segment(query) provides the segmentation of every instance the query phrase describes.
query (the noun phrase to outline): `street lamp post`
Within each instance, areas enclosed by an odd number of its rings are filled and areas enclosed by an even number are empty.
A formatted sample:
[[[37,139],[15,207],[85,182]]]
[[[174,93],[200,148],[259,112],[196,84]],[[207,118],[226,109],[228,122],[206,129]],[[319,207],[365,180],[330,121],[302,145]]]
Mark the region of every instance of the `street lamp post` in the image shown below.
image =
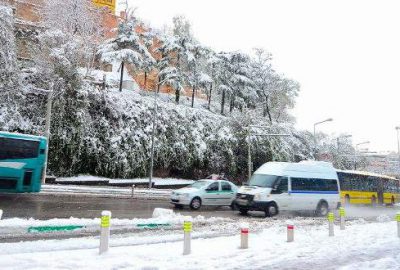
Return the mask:
[[[157,89],[155,90],[154,97],[154,112],[152,122],[152,127],[151,146],[150,164],[149,175],[149,189],[153,188],[152,187],[153,170],[154,166],[154,144],[156,125],[157,119],[157,115],[158,103],[157,105],[158,91],[159,93],[161,82],[159,77],[159,81],[157,85]]]
[[[314,124],[313,136],[314,140],[314,153],[316,156],[317,147],[316,132],[316,126],[323,123],[333,121],[333,119],[332,118],[328,118],[328,119],[315,123]]]
[[[48,95],[46,107],[45,129],[44,135],[46,138],[46,143],[45,158],[45,162],[41,182],[42,180],[42,184],[45,184],[46,175],[48,162],[48,153],[50,134],[51,115],[53,99],[54,86],[54,82],[50,82],[50,90],[48,93]]]
[[[359,145],[369,144],[371,142],[369,141],[366,141],[359,143],[355,145],[354,158],[354,170],[356,170],[356,160],[358,148]]]
[[[250,180],[252,172],[252,168],[251,151],[251,136],[266,136],[273,137],[273,136],[277,137],[281,137],[292,136],[289,134],[251,134],[251,128],[270,128],[268,127],[258,126],[254,126],[250,125],[249,127],[248,125],[248,135],[247,133],[248,139],[248,180]]]

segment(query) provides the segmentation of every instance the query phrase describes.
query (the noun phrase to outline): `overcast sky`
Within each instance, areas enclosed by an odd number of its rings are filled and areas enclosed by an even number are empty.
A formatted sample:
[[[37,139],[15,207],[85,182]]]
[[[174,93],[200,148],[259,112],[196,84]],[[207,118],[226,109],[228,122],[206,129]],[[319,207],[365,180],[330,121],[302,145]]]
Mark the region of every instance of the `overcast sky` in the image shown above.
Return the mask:
[[[172,23],[172,16],[183,15],[192,23],[193,31],[197,39],[216,50],[239,50],[248,52],[255,47],[263,47],[274,55],[273,62],[277,70],[301,83],[301,91],[293,113],[297,120],[297,127],[312,131],[314,123],[332,116],[335,121],[317,125],[317,130],[332,134],[348,133],[353,135],[353,143],[370,140],[369,151],[397,150],[397,144],[395,126],[400,124],[400,1],[337,0],[333,1],[315,0],[250,0],[244,1],[230,0],[129,0],[129,4],[138,8],[136,14],[157,28]]]

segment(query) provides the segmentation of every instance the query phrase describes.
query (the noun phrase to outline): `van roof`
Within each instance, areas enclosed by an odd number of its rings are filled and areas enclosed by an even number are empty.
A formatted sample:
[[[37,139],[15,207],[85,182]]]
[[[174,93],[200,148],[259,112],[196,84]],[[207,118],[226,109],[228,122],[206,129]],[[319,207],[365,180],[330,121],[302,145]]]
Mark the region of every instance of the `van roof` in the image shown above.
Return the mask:
[[[286,175],[296,177],[311,177],[329,179],[337,179],[336,171],[331,163],[326,162],[312,161],[302,161],[298,163],[282,162],[270,162],[263,164],[260,168],[255,171],[255,174],[259,174],[282,175],[280,176]]]

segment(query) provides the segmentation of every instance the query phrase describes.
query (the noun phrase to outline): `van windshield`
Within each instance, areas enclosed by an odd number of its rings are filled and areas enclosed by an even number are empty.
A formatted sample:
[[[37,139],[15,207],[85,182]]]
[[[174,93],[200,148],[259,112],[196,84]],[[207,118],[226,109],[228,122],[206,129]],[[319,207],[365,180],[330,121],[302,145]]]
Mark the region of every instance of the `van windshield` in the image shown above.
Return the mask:
[[[257,174],[253,174],[253,175],[249,181],[248,184],[250,186],[267,187],[272,188],[279,176],[271,175]]]

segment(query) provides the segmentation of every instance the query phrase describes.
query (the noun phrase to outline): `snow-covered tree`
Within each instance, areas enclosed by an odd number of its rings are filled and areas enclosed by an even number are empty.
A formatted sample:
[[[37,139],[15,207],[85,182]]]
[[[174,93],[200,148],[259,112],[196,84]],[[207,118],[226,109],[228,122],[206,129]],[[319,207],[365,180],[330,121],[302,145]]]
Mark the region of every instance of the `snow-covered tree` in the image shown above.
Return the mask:
[[[14,34],[14,19],[12,9],[4,6],[0,6],[0,87],[4,87],[15,82],[17,67],[16,60],[16,46]]]
[[[63,34],[80,43],[78,54],[82,65],[84,64],[86,68],[87,74],[89,74],[94,65],[95,58],[97,51],[98,44],[103,40],[103,34],[104,30],[102,26],[102,18],[104,11],[94,5],[92,0],[65,0],[61,1],[55,0],[46,0],[44,6],[41,10],[42,20],[42,26],[46,29],[61,31]]]
[[[0,130],[20,131],[23,127],[25,122],[21,114],[20,109],[23,105],[23,97],[18,82],[18,73],[16,53],[16,47],[14,33],[14,20],[13,13],[11,8],[0,5],[0,105]]]
[[[251,88],[252,82],[249,77],[250,77],[250,70],[249,66],[250,62],[248,56],[240,52],[222,52],[217,54],[218,61],[216,61],[217,67],[216,75],[218,83],[218,89],[221,93],[221,114],[224,114],[225,100],[227,94],[230,98],[230,102],[229,109],[231,113],[235,106],[236,98],[240,98],[245,102],[249,102],[249,95],[245,93],[246,88]]]
[[[195,93],[200,87],[205,88],[209,85],[212,81],[211,77],[205,72],[206,64],[207,49],[197,43],[192,50],[193,57],[188,60],[188,69],[186,73],[187,75],[186,79],[188,84],[192,89],[192,97],[191,106],[194,107],[194,99]]]
[[[101,61],[108,63],[112,63],[116,62],[121,63],[120,91],[122,91],[122,85],[124,68],[124,64],[127,63],[131,64],[134,68],[138,69],[145,65],[145,62],[149,61],[154,63],[155,61],[147,49],[142,43],[138,34],[135,29],[137,22],[133,15],[134,14],[130,14],[126,21],[120,22],[118,29],[117,36],[114,38],[108,40],[103,44],[100,45],[98,52],[101,56]]]

